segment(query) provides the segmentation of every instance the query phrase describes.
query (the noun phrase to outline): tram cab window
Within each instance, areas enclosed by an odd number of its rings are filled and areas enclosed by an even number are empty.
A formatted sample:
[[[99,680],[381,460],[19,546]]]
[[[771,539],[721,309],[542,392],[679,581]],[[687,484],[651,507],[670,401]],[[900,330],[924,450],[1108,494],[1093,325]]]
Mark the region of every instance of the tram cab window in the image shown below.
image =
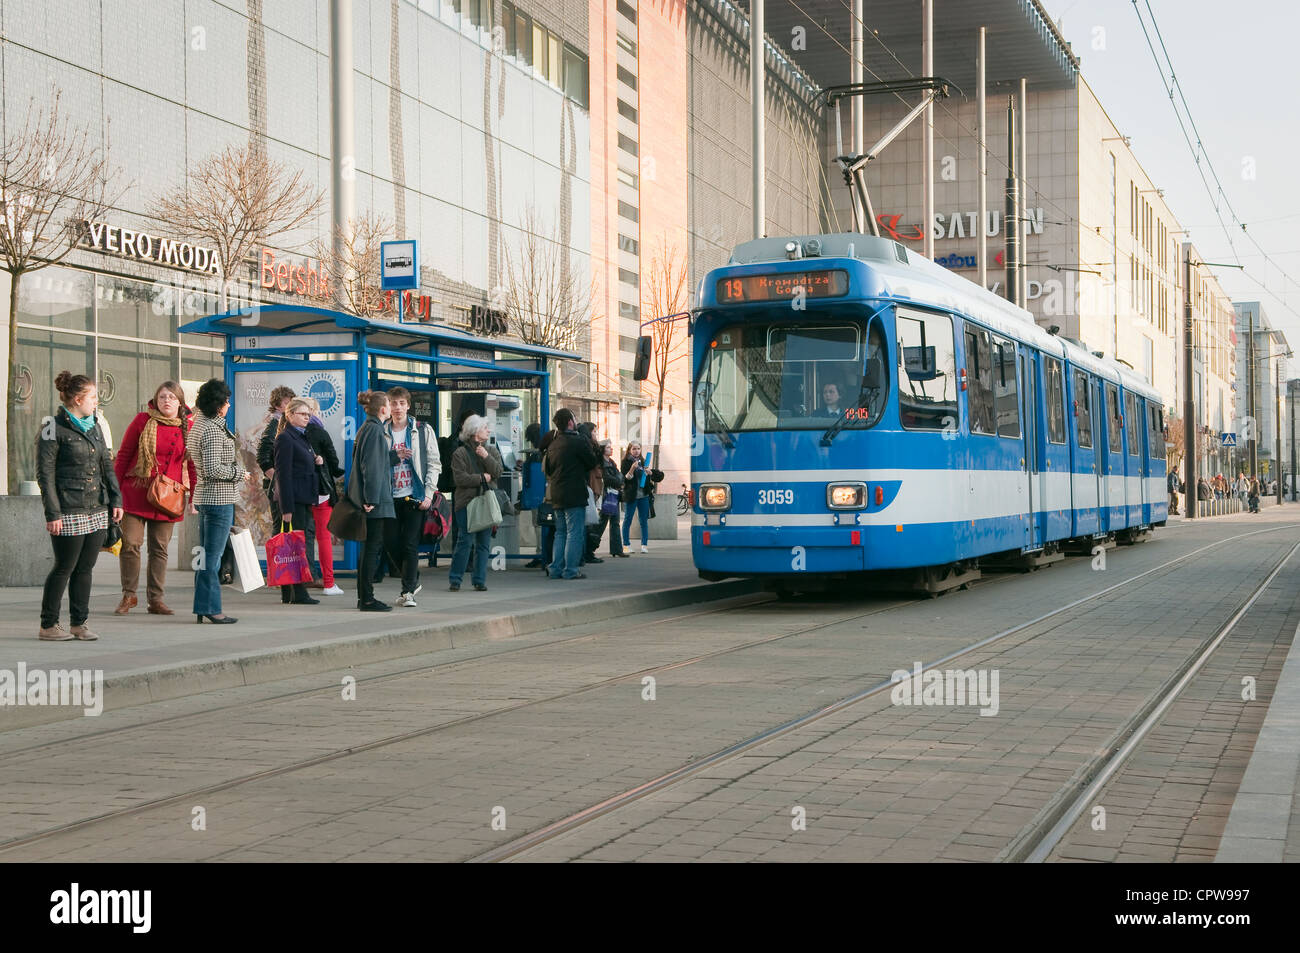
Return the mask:
[[[993,362],[992,370],[997,431],[999,436],[1016,438],[1020,437],[1020,426],[1017,384],[1016,349],[1014,342],[994,337],[992,345]]]
[[[1074,398],[1077,445],[1082,448],[1092,448],[1091,396],[1090,383],[1088,376],[1080,371],[1074,371]]]
[[[1122,453],[1122,412],[1117,388],[1111,384],[1107,384],[1105,389],[1107,406],[1109,453]]]
[[[832,315],[809,312],[805,323],[739,324],[721,328],[709,342],[709,356],[696,389],[696,414],[705,432],[795,429],[825,429],[842,419],[846,430],[872,427],[883,411],[888,391],[887,375],[883,373],[885,344],[881,330],[874,324],[868,334],[863,324]]]
[[[995,424],[992,357],[988,331],[968,325],[965,332],[968,406],[971,433],[993,434]]]
[[[1132,456],[1140,456],[1142,440],[1141,421],[1137,408],[1137,399],[1135,394],[1125,392],[1125,402],[1127,422],[1128,454]]]
[[[898,349],[899,408],[901,425],[906,429],[927,430],[957,430],[959,414],[956,392],[955,354],[952,319],[946,315],[898,309],[896,325]]]
[[[1163,419],[1163,408],[1155,405],[1148,405],[1150,456],[1154,459],[1165,459],[1166,455],[1165,439]]]
[[[1050,442],[1060,444],[1066,443],[1065,391],[1062,366],[1060,360],[1045,358],[1044,363],[1047,380],[1046,384],[1048,424],[1048,437]]]

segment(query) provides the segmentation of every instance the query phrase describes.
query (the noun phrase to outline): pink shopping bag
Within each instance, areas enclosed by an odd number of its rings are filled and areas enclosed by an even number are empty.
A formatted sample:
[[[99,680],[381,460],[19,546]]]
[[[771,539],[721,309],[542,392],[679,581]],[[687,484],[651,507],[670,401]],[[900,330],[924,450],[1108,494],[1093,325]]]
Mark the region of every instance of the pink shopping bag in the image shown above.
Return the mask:
[[[267,540],[266,546],[267,566],[267,586],[288,585],[309,582],[312,578],[306,552],[305,532],[291,530],[276,535]]]

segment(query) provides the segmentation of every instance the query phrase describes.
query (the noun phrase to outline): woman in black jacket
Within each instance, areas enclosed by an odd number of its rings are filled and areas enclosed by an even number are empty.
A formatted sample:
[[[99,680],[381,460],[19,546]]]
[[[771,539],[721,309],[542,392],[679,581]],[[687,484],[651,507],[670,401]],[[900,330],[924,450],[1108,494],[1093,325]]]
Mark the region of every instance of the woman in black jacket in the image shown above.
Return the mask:
[[[619,523],[619,515],[617,497],[624,484],[624,480],[618,464],[614,459],[614,448],[612,442],[607,439],[601,442],[602,454],[602,472],[605,494],[615,493],[614,513],[610,514],[604,512],[605,507],[603,499],[597,502],[602,511],[601,520],[595,534],[597,547],[607,525],[609,529],[610,552],[612,557],[628,558],[623,548]]]
[[[343,595],[343,590],[336,585],[333,569],[333,542],[328,523],[338,499],[335,479],[344,476],[332,438],[320,420],[318,403],[313,398],[304,398],[313,411],[305,433],[316,459],[318,491],[311,513],[316,533],[316,542],[319,549],[319,567],[313,565],[313,575],[320,574],[325,595]],[[309,541],[308,546],[308,561],[313,562],[313,552]]]
[[[117,524],[123,517],[123,502],[110,451],[95,418],[98,400],[96,385],[89,377],[62,371],[55,380],[63,405],[54,418],[45,421],[37,439],[38,481],[56,562],[45,582],[38,639],[50,641],[94,640],[99,637],[87,625],[93,568],[105,540],[110,519]],[[71,631],[63,629],[58,622],[64,591],[69,590]]]
[[[297,528],[305,529],[311,518],[311,508],[318,498],[317,458],[306,436],[306,430],[311,414],[309,405],[303,399],[293,399],[281,419],[274,449],[274,483],[276,500],[280,510],[282,521],[288,522],[290,529]],[[309,596],[302,582],[281,586],[282,603],[316,604],[320,601]]]

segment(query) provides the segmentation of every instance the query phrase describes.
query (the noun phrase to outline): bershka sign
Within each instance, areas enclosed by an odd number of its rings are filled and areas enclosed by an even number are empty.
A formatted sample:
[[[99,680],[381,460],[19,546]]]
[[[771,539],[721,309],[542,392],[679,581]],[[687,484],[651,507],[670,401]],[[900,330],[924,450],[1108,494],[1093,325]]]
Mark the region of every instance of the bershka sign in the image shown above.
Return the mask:
[[[978,211],[959,212],[935,213],[932,231],[935,240],[972,237],[978,237],[976,226]],[[920,225],[912,224],[899,229],[899,223],[902,217],[901,213],[879,213],[876,219],[884,234],[897,241],[921,241],[924,236]],[[1026,209],[1024,217],[1029,227],[1029,234],[1042,234],[1044,225],[1044,210],[1040,208]],[[985,235],[990,238],[999,236],[1002,232],[1002,213],[996,210],[989,210],[986,219]]]
[[[88,247],[97,251],[142,261],[147,261],[174,268],[180,268],[220,277],[220,268],[216,254],[209,248],[95,221],[83,220],[80,225],[81,241]]]
[[[274,252],[270,249],[264,247],[261,254],[260,275],[260,286],[266,289],[272,289],[283,293],[316,298],[329,298],[332,294],[330,277],[323,267],[319,270],[311,264],[291,264],[283,261],[277,264]]]

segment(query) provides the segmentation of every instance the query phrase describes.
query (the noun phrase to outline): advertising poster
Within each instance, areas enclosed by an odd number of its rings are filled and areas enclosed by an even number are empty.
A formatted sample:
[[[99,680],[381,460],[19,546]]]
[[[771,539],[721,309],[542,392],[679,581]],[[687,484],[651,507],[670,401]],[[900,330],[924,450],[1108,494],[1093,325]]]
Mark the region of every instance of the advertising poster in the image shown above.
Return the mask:
[[[311,397],[319,403],[321,420],[333,440],[341,465],[346,469],[348,449],[344,441],[345,429],[349,438],[353,437],[357,418],[353,415],[353,428],[346,428],[347,402],[345,369],[341,366],[315,365],[299,369],[252,369],[235,371],[232,404],[235,416],[234,427],[238,452],[245,467],[258,477],[254,482],[241,487],[235,513],[235,526],[250,528],[255,545],[260,546],[276,531],[272,526],[269,497],[262,486],[264,476],[257,462],[258,446],[268,425],[275,422],[269,410],[270,391],[279,386],[289,386],[297,395]]]

